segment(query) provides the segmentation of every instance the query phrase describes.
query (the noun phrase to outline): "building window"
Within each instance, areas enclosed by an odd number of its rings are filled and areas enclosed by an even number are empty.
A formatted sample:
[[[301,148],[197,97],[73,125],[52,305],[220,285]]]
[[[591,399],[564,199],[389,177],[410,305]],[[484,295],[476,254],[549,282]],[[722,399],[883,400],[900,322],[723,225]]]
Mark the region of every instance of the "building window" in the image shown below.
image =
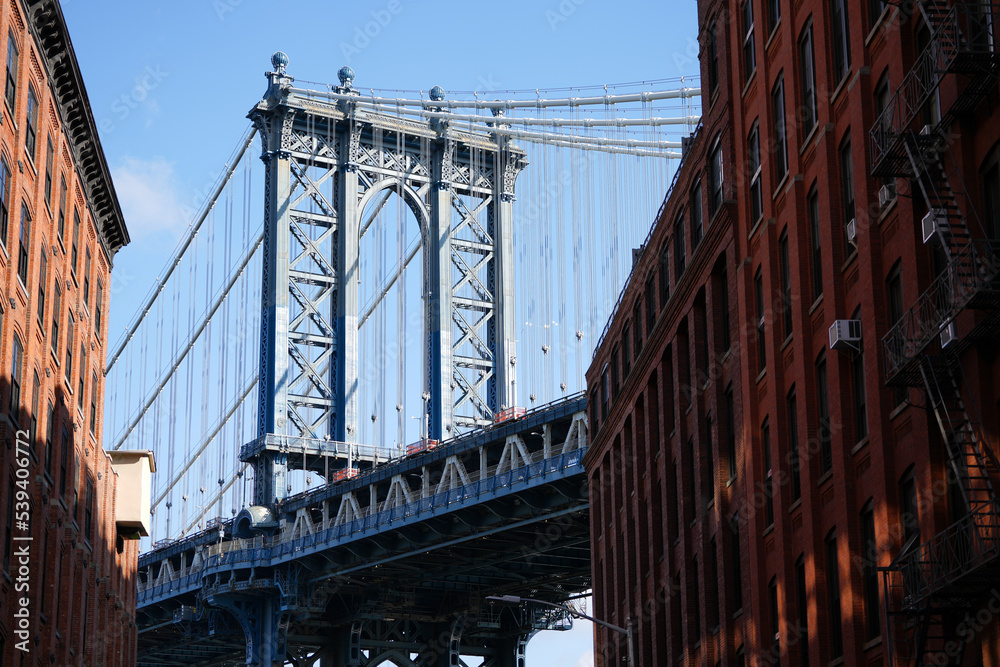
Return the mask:
[[[764,296],[764,292],[761,269],[759,267],[754,278],[756,314],[756,330],[757,350],[758,372],[762,372],[766,367],[765,317]]]
[[[855,198],[853,180],[853,164],[851,139],[848,131],[839,148],[839,156],[843,213],[843,230],[845,241],[845,249],[850,247],[847,238],[847,225],[850,221],[855,219]]]
[[[772,91],[773,144],[772,149],[776,183],[780,183],[781,179],[785,177],[788,171],[787,134],[783,75],[779,74],[776,84]]]
[[[35,163],[35,158],[37,138],[37,113],[38,107],[37,96],[32,86],[29,83],[26,112],[25,135],[25,146],[28,156],[32,163]]]
[[[831,660],[841,657],[843,653],[842,629],[841,594],[839,582],[839,563],[836,530],[834,529],[828,535],[826,539],[826,578],[829,621],[830,655]]]
[[[818,120],[814,49],[812,27],[811,23],[803,31],[799,41],[799,56],[801,72],[802,96],[802,108],[800,114],[803,125],[804,134],[808,135],[814,128]]]
[[[45,317],[45,307],[46,295],[45,291],[47,279],[47,254],[43,243],[40,254],[39,277],[37,303],[37,318],[40,327],[44,327]]]
[[[13,339],[11,374],[10,415],[12,419],[15,423],[19,423],[19,413],[21,382],[23,366],[23,348],[20,339],[15,332]]]
[[[914,475],[912,466],[900,481],[900,491],[899,522],[903,529],[904,545],[911,542],[920,543],[920,525],[918,500]]]
[[[863,343],[853,352],[850,364],[852,389],[854,408],[855,433],[856,443],[868,436],[867,425],[866,394],[865,377],[864,350]],[[860,320],[860,307],[853,314],[852,319]]]
[[[83,279],[83,305],[89,312],[90,282],[90,276],[92,264],[92,256],[89,248],[87,248],[85,252],[85,269]]]
[[[786,404],[788,424],[788,460],[790,472],[791,492],[792,501],[798,500],[801,496],[801,465],[798,444],[797,405],[796,391],[793,385],[786,398]]]
[[[5,96],[6,105],[12,118],[15,116],[15,110],[18,80],[19,58],[19,50],[16,41],[12,32],[8,36],[7,69]]]
[[[678,487],[680,483],[677,459],[673,458],[671,462],[670,479],[673,512],[670,512],[668,518],[668,532],[672,542],[679,539],[679,528],[681,507],[679,501],[679,496]]]
[[[13,550],[13,528],[15,517],[15,486],[13,477],[10,477],[8,485],[8,510],[7,519],[5,527],[5,533],[3,567],[4,573],[10,573],[10,563]]]
[[[97,388],[97,377],[96,373],[92,372],[91,398],[90,403],[90,434],[96,437],[96,420]]]
[[[818,414],[819,418],[818,429],[818,436],[820,443],[820,471],[822,475],[832,468],[831,429],[829,409],[826,357],[824,351],[816,361],[816,373]]]
[[[861,513],[861,524],[863,552],[862,557],[863,561],[862,576],[865,618],[866,640],[871,641],[881,635],[879,609],[879,588],[877,570],[878,550],[875,527],[873,503],[870,499],[865,505]]]
[[[889,4],[883,0],[869,0],[868,4],[869,8],[869,12],[870,28],[874,28],[880,18],[883,11]]]
[[[729,478],[731,481],[737,477],[737,448],[734,398],[732,386],[730,384],[725,393],[726,424],[727,440],[728,468]]]
[[[822,269],[823,251],[820,230],[818,194],[815,184],[808,196],[807,204],[809,221],[809,235],[812,281],[812,298],[814,302],[823,294]]]
[[[703,235],[703,217],[702,202],[701,183],[698,179],[691,193],[691,201],[692,239],[692,251],[699,245]]]
[[[664,245],[661,253],[659,270],[660,276],[660,285],[661,301],[665,306],[669,299],[670,293],[670,263],[669,242]]]
[[[763,465],[764,488],[765,504],[764,510],[765,526],[772,526],[774,523],[774,496],[772,466],[772,457],[769,426],[769,419],[766,417],[761,427],[761,442]]]
[[[721,137],[717,137],[709,156],[710,184],[711,184],[710,215],[714,215],[723,202],[723,180],[724,176],[723,159],[721,141]]]
[[[54,149],[51,136],[47,138],[47,150],[46,165],[44,187],[44,193],[46,205],[51,212],[52,195],[52,183],[53,157]]]
[[[7,246],[9,222],[9,200],[11,181],[11,173],[7,164],[6,158],[0,156],[0,240],[3,244],[5,250]]]
[[[708,571],[707,579],[708,591],[707,609],[708,621],[710,631],[718,628],[720,623],[719,606],[719,587],[718,564],[718,555],[716,537],[712,536],[708,546],[707,563],[706,563]]]
[[[686,267],[686,256],[684,216],[682,212],[675,221],[673,238],[674,244],[675,269],[675,273],[678,283]]]
[[[65,368],[65,377],[67,385],[71,386],[73,358],[74,331],[75,325],[75,321],[71,311],[68,316],[67,337]]]
[[[96,287],[95,310],[95,333],[100,337],[102,329],[103,305],[103,286],[99,278]]]
[[[60,183],[59,207],[58,214],[57,235],[61,246],[65,248],[65,213],[67,194],[67,188],[65,176],[60,176]]]
[[[51,479],[52,472],[53,452],[55,444],[54,437],[54,426],[55,418],[54,407],[51,401],[49,401],[47,407],[46,420],[46,439],[45,462],[45,471],[47,476]]]
[[[761,219],[763,212],[763,205],[761,175],[761,166],[759,144],[759,124],[755,121],[747,140],[748,154],[748,172],[750,176],[750,186],[749,190],[750,202],[751,225],[755,224]]]
[[[51,339],[51,350],[54,355],[58,355],[59,330],[59,326],[61,303],[61,289],[57,278],[54,285],[54,305],[52,318]]]
[[[28,263],[29,259],[28,250],[31,244],[30,237],[30,233],[31,217],[28,211],[26,203],[22,202],[21,213],[21,224],[19,236],[18,269],[18,276],[23,286],[27,287],[28,279]]]
[[[647,279],[645,287],[646,313],[646,331],[647,339],[652,332],[656,319],[656,305],[655,282],[655,276],[651,274]]]
[[[784,339],[789,338],[793,332],[792,293],[788,233],[786,229],[779,240],[779,259],[781,275],[781,286],[780,303],[782,318]]]
[[[741,568],[742,556],[740,542],[739,513],[732,515],[730,522],[732,532],[731,551],[732,551],[731,558],[733,574],[733,593],[734,613],[742,609],[743,605],[742,576]]]
[[[720,325],[722,340],[722,353],[731,349],[730,316],[727,271],[724,263],[720,263],[720,269],[717,273],[718,278],[717,282],[718,290],[718,298],[721,322]]]
[[[637,298],[633,305],[633,344],[635,356],[638,357],[642,347],[642,305],[641,300]]]
[[[86,359],[85,344],[81,341],[80,348],[80,370],[78,376],[78,407],[82,412],[84,404],[85,375],[86,365]]]
[[[694,504],[693,499],[696,498],[696,484],[695,469],[696,465],[695,460],[697,453],[694,437],[692,436],[687,439],[686,454],[684,461],[685,483],[685,490],[684,497],[690,501],[687,504],[689,511],[688,519],[694,522]]]
[[[71,273],[75,282],[76,278],[78,259],[78,248],[80,232],[81,221],[78,210],[74,209],[74,228],[71,251]]]
[[[780,0],[766,0],[765,4],[767,9],[768,31],[769,35],[776,27],[780,20]]]
[[[718,44],[717,27],[715,22],[713,21],[709,28],[708,34],[709,40],[709,55],[708,70],[709,88],[710,96],[714,94],[718,88],[719,82],[719,61]]]
[[[744,83],[748,82],[755,70],[755,55],[753,13],[752,0],[744,0],[741,10],[743,35],[743,54],[744,76]]]
[[[612,349],[610,365],[611,365],[611,395],[612,401],[616,400],[620,392],[619,363],[619,350],[617,346]]]
[[[70,444],[70,436],[68,427],[64,424],[62,428],[61,439],[60,479],[60,483],[61,495],[65,497],[68,486],[69,477],[68,472]]]
[[[611,391],[609,369],[605,366],[601,379],[601,400],[602,408],[601,419],[602,421],[606,420],[610,409]]]
[[[799,646],[800,664],[809,665],[808,605],[807,588],[804,554],[799,556],[795,563],[796,595],[797,626],[796,635]]]
[[[689,599],[692,600],[694,609],[693,620],[693,636],[698,639],[702,635],[701,600],[700,573],[698,567],[698,559],[696,555],[692,560],[692,593]]]
[[[40,381],[37,372],[33,372],[32,392],[31,407],[29,427],[29,445],[37,457],[38,448],[37,437],[37,426],[40,392]]]
[[[86,486],[86,499],[84,523],[84,538],[89,542],[93,542],[93,520],[95,493],[93,480],[88,478]]]
[[[834,50],[833,56],[834,75],[833,79],[836,85],[848,74],[851,66],[850,53],[850,36],[848,12],[846,0],[832,0],[831,4]]]
[[[630,342],[630,330],[631,322],[629,321],[623,325],[621,342],[623,374],[627,378],[631,368]]]

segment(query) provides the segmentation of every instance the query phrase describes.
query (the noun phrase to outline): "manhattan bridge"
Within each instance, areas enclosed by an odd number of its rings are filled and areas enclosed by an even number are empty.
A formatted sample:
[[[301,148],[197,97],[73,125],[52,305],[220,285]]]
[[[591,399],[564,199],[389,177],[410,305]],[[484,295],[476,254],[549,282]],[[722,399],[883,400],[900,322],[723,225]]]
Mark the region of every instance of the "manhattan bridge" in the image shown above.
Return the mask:
[[[153,449],[157,462],[152,501],[152,536],[142,544],[137,587],[140,665],[523,665],[525,646],[533,633],[570,628],[572,616],[547,606],[494,604],[485,598],[502,594],[572,605],[591,589],[587,485],[581,460],[589,442],[583,373],[671,182],[685,139],[699,130],[697,78],[551,90],[464,92],[362,90],[349,66],[338,71],[339,86],[298,81],[289,74],[287,55],[273,55],[264,97],[248,111],[249,126],[181,242],[108,359],[107,448]]]

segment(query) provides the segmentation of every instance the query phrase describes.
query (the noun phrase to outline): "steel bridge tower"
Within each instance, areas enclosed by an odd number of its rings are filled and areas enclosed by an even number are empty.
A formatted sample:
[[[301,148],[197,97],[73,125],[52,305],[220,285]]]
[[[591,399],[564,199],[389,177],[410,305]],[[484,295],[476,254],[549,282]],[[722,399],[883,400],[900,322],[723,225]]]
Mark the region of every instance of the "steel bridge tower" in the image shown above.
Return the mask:
[[[288,496],[289,439],[356,444],[359,427],[359,389],[369,379],[359,376],[358,331],[362,316],[359,312],[360,242],[368,226],[361,218],[369,203],[378,211],[393,192],[400,195],[419,223],[423,257],[424,377],[423,403],[429,439],[444,439],[462,430],[492,423],[495,412],[514,404],[516,381],[512,216],[515,179],[526,164],[524,153],[499,134],[456,130],[445,120],[408,120],[373,109],[353,87],[354,71],[343,66],[335,92],[358,97],[334,102],[295,88],[286,71],[288,57],[279,51],[274,54],[265,97],[249,113],[261,136],[266,175],[258,446],[248,449],[254,469],[255,504],[263,510],[281,503]],[[439,112],[433,103],[444,99],[444,91],[434,86],[428,108]]]

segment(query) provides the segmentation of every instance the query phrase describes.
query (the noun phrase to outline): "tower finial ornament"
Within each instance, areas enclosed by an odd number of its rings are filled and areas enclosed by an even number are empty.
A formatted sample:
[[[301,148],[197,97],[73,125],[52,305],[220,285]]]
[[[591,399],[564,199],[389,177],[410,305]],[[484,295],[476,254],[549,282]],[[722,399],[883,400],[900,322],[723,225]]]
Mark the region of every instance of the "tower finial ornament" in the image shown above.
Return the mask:
[[[271,64],[276,72],[283,75],[289,62],[288,55],[281,51],[276,51],[271,58]]]
[[[351,88],[355,77],[355,71],[349,66],[345,64],[338,72],[338,77],[342,86],[349,88]]]

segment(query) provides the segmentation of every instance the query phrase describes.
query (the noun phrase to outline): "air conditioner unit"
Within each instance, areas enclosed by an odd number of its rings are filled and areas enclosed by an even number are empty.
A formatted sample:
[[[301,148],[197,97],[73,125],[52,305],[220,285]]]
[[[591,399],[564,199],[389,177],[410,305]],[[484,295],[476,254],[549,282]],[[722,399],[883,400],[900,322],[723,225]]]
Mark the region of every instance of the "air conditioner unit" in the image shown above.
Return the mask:
[[[852,218],[847,224],[846,229],[846,233],[848,242],[853,245],[857,247],[857,238],[856,219]]]
[[[880,208],[885,208],[894,200],[896,195],[894,186],[888,185],[882,185],[879,190],[879,202]]]
[[[947,214],[945,209],[937,208],[931,208],[928,212],[922,219],[922,237],[925,244],[937,238],[939,233],[942,232],[948,228]]]
[[[831,349],[836,350],[850,349],[859,350],[862,336],[862,328],[860,320],[835,320],[829,330],[829,344]]]
[[[956,325],[954,321],[951,321],[946,327],[942,328],[939,338],[942,350],[952,343],[956,341],[958,337]]]
[[[922,127],[919,133],[922,136],[929,136],[933,134],[934,130],[934,125],[928,124]]]

